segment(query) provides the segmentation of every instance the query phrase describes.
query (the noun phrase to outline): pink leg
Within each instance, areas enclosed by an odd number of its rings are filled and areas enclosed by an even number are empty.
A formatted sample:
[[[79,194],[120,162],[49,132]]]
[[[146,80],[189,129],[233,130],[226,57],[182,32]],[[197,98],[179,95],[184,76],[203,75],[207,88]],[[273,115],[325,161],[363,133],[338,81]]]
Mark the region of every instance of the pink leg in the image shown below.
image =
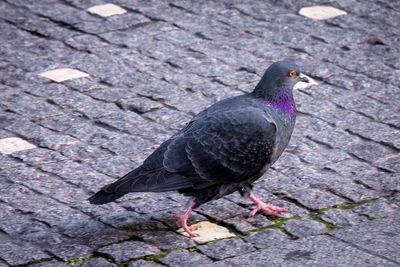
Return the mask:
[[[193,197],[188,203],[187,208],[183,214],[173,214],[173,216],[176,220],[177,225],[182,228],[183,228],[185,232],[187,232],[190,236],[195,237],[199,235],[197,234],[192,232],[198,229],[198,227],[194,226],[189,227],[187,224],[187,221],[190,216],[190,215],[195,204]]]
[[[250,216],[254,216],[258,211],[261,211],[268,215],[276,216],[280,214],[281,212],[285,212],[289,210],[288,209],[275,206],[264,202],[258,198],[251,192],[249,196],[249,198],[258,206],[250,212]]]

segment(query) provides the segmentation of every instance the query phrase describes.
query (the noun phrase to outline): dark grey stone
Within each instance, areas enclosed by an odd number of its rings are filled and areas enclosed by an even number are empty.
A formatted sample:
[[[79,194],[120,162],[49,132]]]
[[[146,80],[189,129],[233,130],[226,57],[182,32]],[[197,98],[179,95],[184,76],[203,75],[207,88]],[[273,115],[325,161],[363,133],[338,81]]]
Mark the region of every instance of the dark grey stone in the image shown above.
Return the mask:
[[[134,212],[123,209],[120,211],[110,211],[103,215],[99,219],[103,222],[116,228],[120,229],[124,229],[131,232],[137,232],[140,234],[144,231],[158,231],[162,230],[166,228],[161,222],[149,219],[149,216],[140,215]]]
[[[342,240],[346,243],[364,250],[373,255],[376,255],[388,259],[397,264],[400,262],[400,257],[398,250],[400,243],[399,232],[400,234],[398,221],[400,217],[398,212],[393,216],[381,220],[367,221],[359,225],[355,228],[348,228],[340,230],[332,235],[337,238]]]
[[[155,254],[161,252],[157,248],[151,245],[138,241],[126,241],[121,243],[115,244],[109,246],[103,247],[97,250],[98,253],[101,253],[113,258],[114,260],[119,261],[125,261],[143,256]]]
[[[246,233],[261,227],[265,227],[274,224],[264,216],[260,214],[257,214],[254,216],[249,217],[247,213],[246,215],[241,215],[231,218],[224,220],[224,222],[231,226],[235,228],[235,230],[240,232],[242,233]]]
[[[327,211],[326,211],[319,215],[323,220],[341,228],[359,224],[360,223],[367,220],[368,219],[364,217],[359,215],[352,210],[331,209]]]
[[[323,234],[328,232],[328,230],[324,224],[314,220],[308,219],[300,219],[296,220],[295,219],[287,221],[283,224],[283,226],[286,230],[287,231],[293,235],[299,237],[305,237],[315,235]]]
[[[190,252],[186,250],[178,250],[170,253],[164,257],[161,258],[160,261],[165,264],[169,266],[187,266],[188,263],[193,264],[200,265],[202,266],[206,264],[212,263],[211,259],[210,259],[206,256],[195,251],[191,252]]]
[[[63,260],[66,260],[72,258],[85,258],[91,256],[93,249],[87,246],[79,244],[59,244],[61,245],[56,245],[47,249],[50,253],[54,255]]]
[[[260,249],[262,249],[277,245],[288,240],[289,240],[289,236],[285,235],[285,234],[278,230],[267,229],[258,232],[252,233],[245,237],[245,241],[252,243],[256,247]]]
[[[204,254],[211,258],[216,260],[220,260],[224,259],[228,257],[237,256],[249,253],[255,250],[251,244],[247,243],[240,239],[223,239],[223,240],[212,242],[205,245],[199,246],[198,249]]]
[[[186,248],[191,247],[195,245],[194,241],[187,237],[168,231],[148,231],[144,232],[140,232],[136,235],[144,241],[157,247],[162,250],[169,250],[179,248]]]
[[[312,188],[309,188],[301,190],[291,193],[291,197],[299,202],[303,205],[309,208],[314,209],[320,209],[334,206],[342,203],[345,202],[344,199],[342,199],[328,192],[321,190]]]
[[[136,260],[138,261],[134,261],[128,264],[128,267],[157,267],[164,266],[155,262],[142,260]]]
[[[118,266],[112,263],[111,263],[103,258],[95,257],[97,258],[92,258],[86,261],[85,261],[81,264],[78,266],[85,267],[113,267]]]
[[[354,211],[362,215],[369,216],[367,217],[373,220],[374,219],[378,219],[392,215],[398,208],[398,206],[388,203],[386,200],[380,199],[377,200],[371,203],[364,204],[355,208]]]
[[[17,243],[10,240],[6,240],[5,237],[1,236],[2,241],[0,243],[0,258],[6,261],[10,265],[14,266],[15,265],[23,265],[35,262],[44,260],[51,259],[51,256],[44,252],[39,248],[35,246],[28,243]]]
[[[293,241],[289,241],[261,250],[248,254],[236,257],[219,262],[217,266],[263,266],[267,263],[272,266],[328,266],[335,267],[339,266],[343,267],[348,266],[397,266],[397,264],[388,260],[372,255],[347,244],[334,239],[328,236],[319,236]]]
[[[118,103],[123,109],[129,110],[140,113],[145,113],[147,112],[156,110],[163,107],[163,106],[160,102],[154,101],[148,98],[144,97],[129,97],[131,98],[123,97],[125,98],[119,100]]]
[[[201,206],[197,209],[199,213],[204,214],[213,218],[216,220],[220,221],[237,216],[243,214],[248,214],[248,211],[234,203],[224,199],[220,199],[215,201],[209,202]]]
[[[28,266],[39,267],[65,267],[69,266],[69,265],[63,262],[61,262],[56,260],[52,260],[50,261],[46,261],[41,263],[31,264]]]

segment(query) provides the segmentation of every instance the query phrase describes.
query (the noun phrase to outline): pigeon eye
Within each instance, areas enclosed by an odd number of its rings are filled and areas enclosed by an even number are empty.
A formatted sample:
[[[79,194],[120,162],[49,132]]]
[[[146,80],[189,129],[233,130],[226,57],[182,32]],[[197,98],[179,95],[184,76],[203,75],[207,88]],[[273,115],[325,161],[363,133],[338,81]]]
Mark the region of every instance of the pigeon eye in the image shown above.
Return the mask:
[[[297,72],[293,70],[291,70],[288,74],[289,77],[293,77],[297,76]]]

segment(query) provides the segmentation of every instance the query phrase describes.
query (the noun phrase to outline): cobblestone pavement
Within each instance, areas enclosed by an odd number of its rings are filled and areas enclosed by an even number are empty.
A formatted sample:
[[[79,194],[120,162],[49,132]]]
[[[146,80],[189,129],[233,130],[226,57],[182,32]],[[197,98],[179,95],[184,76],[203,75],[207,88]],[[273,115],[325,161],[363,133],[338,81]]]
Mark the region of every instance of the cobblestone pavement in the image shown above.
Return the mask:
[[[116,15],[104,14],[90,7],[105,3],[99,0],[1,0],[0,5],[0,158],[0,266],[180,266],[196,265],[201,266],[400,266],[400,157],[400,93],[400,29],[400,2],[380,0],[325,0],[323,4],[335,7],[348,13],[329,19],[319,20],[299,15],[299,9],[323,3],[303,0],[289,1],[181,1],[113,0]],[[115,203],[94,207],[84,200],[98,189],[135,167],[159,144],[189,120],[192,115],[218,100],[251,90],[269,63],[288,57],[295,57],[308,76],[312,77],[320,84],[296,91],[299,114],[295,130],[289,147],[277,164],[256,184],[255,191],[262,199],[290,208],[281,219],[260,215],[247,219],[251,204],[236,193],[196,209],[192,222],[206,220],[227,228],[236,237],[200,244],[178,233],[170,217],[171,210],[182,207],[186,199],[175,193],[156,194],[146,193],[129,194]],[[60,73],[61,68],[75,69]]]

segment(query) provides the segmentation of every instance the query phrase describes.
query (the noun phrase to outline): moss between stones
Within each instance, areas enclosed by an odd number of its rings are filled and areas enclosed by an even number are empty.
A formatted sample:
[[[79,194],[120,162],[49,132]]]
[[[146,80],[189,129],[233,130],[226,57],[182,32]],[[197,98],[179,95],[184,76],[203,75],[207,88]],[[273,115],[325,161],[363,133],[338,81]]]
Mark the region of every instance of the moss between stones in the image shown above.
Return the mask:
[[[327,222],[319,217],[315,214],[310,214],[309,217],[311,219],[321,223],[325,225],[325,227],[329,230],[327,231],[331,231],[335,230],[340,229],[340,228],[331,223]]]
[[[244,235],[247,235],[255,232],[259,232],[268,229],[276,229],[282,231],[284,231],[284,229],[282,226],[283,223],[289,220],[295,220],[304,218],[305,217],[298,216],[288,217],[290,218],[277,217],[267,216],[269,220],[273,222],[273,224],[272,225],[264,226],[256,228],[246,231],[243,232]]]
[[[76,264],[80,264],[90,259],[90,257],[78,257],[74,258],[69,258],[64,260],[65,263],[68,264],[74,265]]]
[[[115,261],[115,263],[118,267],[122,267],[126,266],[127,263],[123,261]]]
[[[358,205],[355,203],[345,203],[340,205],[339,205],[336,207],[337,209],[346,210],[352,209]]]
[[[373,216],[367,216],[369,220],[373,221],[376,220],[381,220],[387,218],[387,216],[375,216],[377,217]]]
[[[167,253],[165,252],[160,252],[155,254],[144,256],[143,258],[144,260],[156,262],[160,260],[159,259],[167,255]]]

